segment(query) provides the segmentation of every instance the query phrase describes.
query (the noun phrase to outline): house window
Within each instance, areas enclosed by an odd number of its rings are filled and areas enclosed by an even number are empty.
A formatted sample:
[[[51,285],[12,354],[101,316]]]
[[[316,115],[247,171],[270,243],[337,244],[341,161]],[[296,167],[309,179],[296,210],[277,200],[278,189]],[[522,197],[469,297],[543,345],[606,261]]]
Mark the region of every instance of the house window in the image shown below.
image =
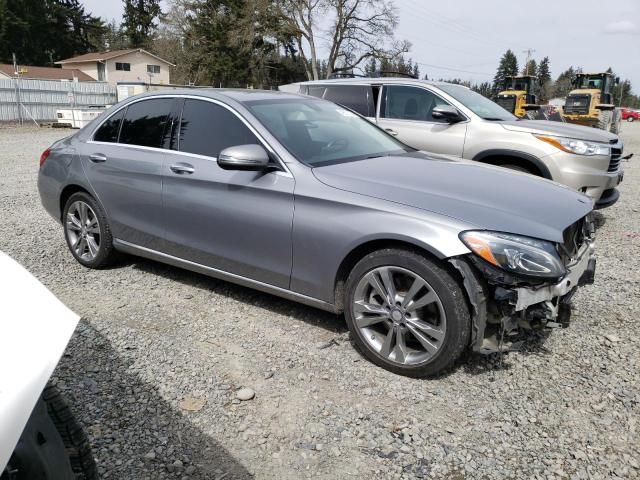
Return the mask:
[[[124,63],[116,62],[116,70],[121,71],[130,71],[131,65],[130,67],[130,63]]]
[[[147,73],[155,74],[159,74],[160,72],[160,66],[158,65],[147,65]]]

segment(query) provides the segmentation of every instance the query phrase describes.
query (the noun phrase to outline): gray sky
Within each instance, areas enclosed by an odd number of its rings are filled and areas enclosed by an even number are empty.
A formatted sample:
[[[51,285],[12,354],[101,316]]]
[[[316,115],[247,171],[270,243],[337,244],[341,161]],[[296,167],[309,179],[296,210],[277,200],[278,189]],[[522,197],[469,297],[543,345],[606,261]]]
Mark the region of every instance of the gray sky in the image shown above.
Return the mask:
[[[495,0],[453,0],[436,2],[424,0],[394,0],[401,19],[395,37],[411,41],[412,45],[410,56],[420,64],[421,74],[428,73],[430,78],[460,78],[481,81],[492,79],[500,57],[509,47],[515,52],[521,66],[527,56],[523,51],[529,48],[536,49],[532,56],[537,60],[549,55],[553,77],[570,66],[582,66],[585,71],[601,71],[611,66],[618,75],[631,80],[636,94],[640,93],[640,0],[541,0],[530,2]],[[122,0],[83,0],[86,10],[107,19],[122,19]]]

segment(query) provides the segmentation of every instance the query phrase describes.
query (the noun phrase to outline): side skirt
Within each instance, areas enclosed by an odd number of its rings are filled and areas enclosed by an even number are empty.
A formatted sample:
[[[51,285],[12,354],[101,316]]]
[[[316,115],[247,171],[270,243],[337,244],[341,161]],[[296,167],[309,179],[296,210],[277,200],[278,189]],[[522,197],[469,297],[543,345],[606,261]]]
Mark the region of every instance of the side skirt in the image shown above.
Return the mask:
[[[150,259],[226,281],[274,295],[293,301],[334,313],[337,313],[336,307],[330,303],[285,289],[254,280],[221,270],[210,267],[186,260],[131,243],[120,239],[113,239],[113,244],[116,249],[125,253]]]

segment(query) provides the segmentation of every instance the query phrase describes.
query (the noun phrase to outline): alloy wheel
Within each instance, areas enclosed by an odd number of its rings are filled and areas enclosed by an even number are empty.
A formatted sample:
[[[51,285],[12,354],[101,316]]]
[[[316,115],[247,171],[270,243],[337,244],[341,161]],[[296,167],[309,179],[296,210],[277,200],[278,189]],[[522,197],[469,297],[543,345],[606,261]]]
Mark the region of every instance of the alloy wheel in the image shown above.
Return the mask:
[[[413,272],[404,268],[392,266],[380,266],[366,273],[360,280],[356,288],[351,307],[355,324],[361,336],[372,350],[387,360],[403,365],[414,365],[426,362],[434,358],[444,343],[446,332],[446,317],[441,300],[427,281]]]
[[[100,225],[96,214],[89,204],[83,201],[78,200],[71,205],[68,210],[65,224],[70,247],[76,255],[78,257],[86,261],[93,261],[99,253],[101,240]]]

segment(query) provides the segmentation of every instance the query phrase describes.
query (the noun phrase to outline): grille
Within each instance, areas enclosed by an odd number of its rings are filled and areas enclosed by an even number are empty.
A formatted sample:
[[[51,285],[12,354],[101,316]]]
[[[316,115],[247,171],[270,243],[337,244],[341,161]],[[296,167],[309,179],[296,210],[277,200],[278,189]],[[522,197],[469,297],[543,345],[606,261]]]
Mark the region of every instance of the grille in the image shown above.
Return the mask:
[[[589,108],[591,97],[589,94],[580,94],[578,95],[571,95],[567,97],[564,108],[564,112],[568,114],[586,114],[589,112]]]
[[[611,157],[608,169],[608,172],[616,172],[619,168],[621,160],[622,152],[623,152],[622,148],[618,148],[612,147],[611,150]]]
[[[506,110],[512,113],[514,112],[515,108],[515,97],[513,96],[499,96],[496,101],[496,103]]]
[[[568,265],[572,259],[576,256],[580,249],[584,245],[586,237],[590,236],[590,223],[587,219],[587,217],[584,217],[566,228],[563,233],[563,243],[559,253],[564,265]]]

